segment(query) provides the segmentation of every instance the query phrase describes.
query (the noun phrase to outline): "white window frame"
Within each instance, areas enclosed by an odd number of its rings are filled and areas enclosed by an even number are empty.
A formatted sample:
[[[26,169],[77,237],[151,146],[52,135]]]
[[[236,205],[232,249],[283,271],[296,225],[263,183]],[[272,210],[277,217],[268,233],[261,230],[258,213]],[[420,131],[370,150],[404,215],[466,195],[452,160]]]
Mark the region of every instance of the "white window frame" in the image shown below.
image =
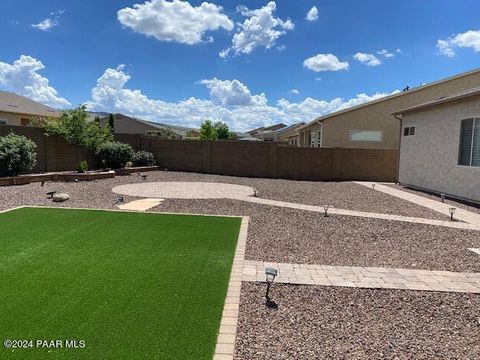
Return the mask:
[[[350,130],[349,133],[349,141],[356,142],[382,142],[383,140],[383,130],[375,130],[365,129],[363,130]],[[353,138],[353,134],[357,132],[373,132],[380,133],[380,139],[378,140],[354,140]]]
[[[323,123],[319,123],[320,127],[318,131],[317,132],[317,147],[322,147],[323,131]]]

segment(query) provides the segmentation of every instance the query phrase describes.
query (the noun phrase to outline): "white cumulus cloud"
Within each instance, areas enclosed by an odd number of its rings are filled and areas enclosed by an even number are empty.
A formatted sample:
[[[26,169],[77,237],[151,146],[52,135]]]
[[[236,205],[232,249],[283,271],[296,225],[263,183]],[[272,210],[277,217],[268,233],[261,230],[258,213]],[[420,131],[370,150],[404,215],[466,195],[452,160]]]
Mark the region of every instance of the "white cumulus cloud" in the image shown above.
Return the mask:
[[[306,59],[304,59],[303,66],[311,70],[316,72],[327,71],[334,71],[345,70],[349,69],[349,62],[341,62],[335,55],[331,54],[318,54],[314,56]]]
[[[199,83],[207,86],[210,92],[211,99],[217,104],[224,106],[238,106],[261,105],[266,105],[267,101],[265,94],[255,95],[252,96],[250,91],[246,85],[236,79],[232,80],[220,80],[216,78],[211,79],[205,79],[200,81]]]
[[[223,8],[212,3],[204,2],[200,5],[196,7],[191,5],[188,1],[175,0],[171,1],[161,0],[151,0],[141,4],[136,4],[131,7],[126,7],[117,11],[117,18],[122,25],[142,34],[153,37],[162,41],[174,41],[179,43],[191,45],[199,43],[203,41],[213,41],[212,37],[204,38],[206,32],[217,30],[221,28],[229,31],[234,29],[234,23],[223,12]]]
[[[371,54],[363,53],[359,52],[354,55],[354,59],[368,66],[377,66],[381,64],[381,62],[375,55]]]
[[[298,89],[291,89],[289,92],[289,93],[297,95],[301,93],[300,92]]]
[[[57,90],[49,85],[49,80],[37,72],[45,68],[42,62],[30,56],[22,55],[11,64],[0,61],[0,87],[4,89],[24,96],[49,106],[56,107],[62,107],[70,104],[66,99],[58,96]]]
[[[437,41],[437,48],[439,49],[439,53],[448,57],[453,57],[456,55],[455,48],[471,48],[476,52],[480,52],[480,30],[470,30],[463,33],[457,34],[447,39],[443,40],[441,39]]]
[[[311,22],[317,20],[318,18],[318,10],[316,6],[313,6],[308,12],[306,16],[306,20]]]
[[[310,121],[316,117],[353,106],[388,95],[388,93],[376,93],[372,95],[360,94],[353,98],[346,100],[338,98],[329,101],[316,99],[309,97],[300,102],[291,102],[285,99],[280,99],[273,105],[269,105],[265,94],[252,94],[248,87],[239,80],[223,80],[215,79],[202,80],[198,83],[204,85],[209,89],[211,99],[200,99],[192,97],[176,102],[168,102],[158,99],[151,99],[140,90],[128,89],[127,84],[130,79],[130,75],[126,73],[123,65],[119,65],[116,69],[109,68],[98,78],[96,86],[92,89],[91,100],[86,104],[90,110],[113,112],[118,112],[152,121],[169,122],[189,126],[198,126],[206,119],[226,122],[230,128],[236,131],[243,131],[262,126],[282,122],[289,124],[302,121]]]
[[[262,47],[269,49],[275,45],[277,40],[289,30],[294,29],[294,24],[290,19],[284,20],[274,16],[276,5],[275,1],[271,1],[262,8],[251,10],[244,6],[238,6],[237,9],[243,16],[247,17],[242,24],[239,24],[238,28],[232,39],[232,45],[219,53],[220,57],[225,58],[231,53],[235,55],[244,54],[249,54],[257,48]]]

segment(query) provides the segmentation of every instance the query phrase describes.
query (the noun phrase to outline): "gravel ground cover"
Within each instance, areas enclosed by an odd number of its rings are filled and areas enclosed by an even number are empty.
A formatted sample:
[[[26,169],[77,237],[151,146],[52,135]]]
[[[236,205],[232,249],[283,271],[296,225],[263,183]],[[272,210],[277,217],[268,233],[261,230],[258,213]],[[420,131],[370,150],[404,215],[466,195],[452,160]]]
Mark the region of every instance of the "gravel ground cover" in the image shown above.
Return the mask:
[[[259,189],[259,195],[263,198],[312,205],[319,205],[328,204],[338,208],[353,210],[384,213],[444,220],[448,217],[428,209],[351,182],[320,182],[249,178],[178,172],[158,171],[145,173],[148,175],[147,182],[160,181],[197,181],[220,182],[250,186]],[[136,174],[129,176],[121,176],[114,178],[88,182],[56,183],[48,182],[41,188],[39,182],[20,186],[0,187],[0,210],[21,204],[50,204],[45,198],[45,192],[54,190],[70,193],[72,201],[83,207],[107,207],[109,202],[112,208],[115,195],[110,191],[114,186],[131,183],[142,182],[141,177]],[[125,196],[126,201],[131,199]]]
[[[383,184],[393,188],[414,194],[420,196],[421,196],[438,201],[441,201],[441,197],[436,195],[408,188],[400,185],[394,184]],[[444,203],[450,204],[451,206],[467,210],[475,213],[480,214],[480,206],[469,205],[461,202],[450,199],[446,199]]]
[[[427,360],[442,359],[480,359],[480,295],[471,294],[394,290],[383,290],[312,286],[274,285],[272,289],[273,298],[278,304],[278,310],[266,309],[264,303],[265,284],[243,282],[237,335],[235,360],[273,359],[423,359]]]
[[[192,200],[168,199],[154,211],[242,215],[251,216],[246,255],[247,259],[295,263],[307,263],[340,266],[378,266],[402,268],[480,272],[480,256],[466,249],[480,247],[480,238],[476,232],[442,227],[345,216],[332,216],[326,219],[316,213],[224,199]],[[46,183],[43,188],[37,183],[26,185],[0,188],[0,210],[20,205],[33,205],[62,206],[86,208],[116,208],[114,204],[115,196],[111,191],[111,187],[124,183],[131,183],[141,181],[138,175],[129,176],[91,182],[67,183]],[[163,181],[202,177],[219,179],[214,176],[183,173],[158,172],[149,174],[147,182],[157,178]],[[70,193],[70,201],[53,205],[50,199],[46,199],[45,192],[54,190]],[[126,196],[125,203],[135,198]]]
[[[234,200],[192,200],[168,199],[157,207],[154,211],[204,213],[213,214],[250,215],[250,220],[245,259],[292,263],[306,263],[339,266],[372,266],[434,270],[444,270],[466,272],[480,272],[480,256],[467,249],[480,247],[480,239],[479,232],[452,228],[375,219],[333,215],[325,218],[318,213],[239,202]]]

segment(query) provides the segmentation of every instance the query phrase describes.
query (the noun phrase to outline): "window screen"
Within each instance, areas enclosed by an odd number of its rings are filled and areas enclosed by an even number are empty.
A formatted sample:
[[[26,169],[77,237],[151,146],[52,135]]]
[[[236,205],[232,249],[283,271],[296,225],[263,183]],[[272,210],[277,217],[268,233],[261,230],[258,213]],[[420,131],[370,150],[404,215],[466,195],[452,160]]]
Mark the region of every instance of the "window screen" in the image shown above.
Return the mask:
[[[472,166],[480,166],[480,118],[473,118],[471,119],[466,119],[461,121],[460,135],[459,156],[459,165]]]

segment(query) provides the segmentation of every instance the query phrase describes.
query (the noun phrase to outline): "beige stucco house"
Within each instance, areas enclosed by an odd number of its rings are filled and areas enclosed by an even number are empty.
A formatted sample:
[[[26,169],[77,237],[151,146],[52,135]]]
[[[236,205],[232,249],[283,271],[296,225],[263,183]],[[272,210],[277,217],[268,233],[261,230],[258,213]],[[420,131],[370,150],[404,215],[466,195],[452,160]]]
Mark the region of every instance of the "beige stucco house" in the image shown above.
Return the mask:
[[[399,170],[399,182],[405,185],[434,192],[441,193],[454,197],[480,203],[480,87],[469,90],[401,110],[397,111],[393,114],[401,120],[401,136]]]
[[[54,109],[19,95],[10,92],[0,91],[0,125],[9,125],[26,126],[30,125],[31,121],[35,119],[56,118],[60,117],[60,113]]]
[[[398,109],[406,108],[475,87],[480,86],[480,69],[471,71],[411,89],[360,105],[317,118],[298,129],[298,146],[328,147],[398,149],[399,145],[400,121],[391,115]]]

